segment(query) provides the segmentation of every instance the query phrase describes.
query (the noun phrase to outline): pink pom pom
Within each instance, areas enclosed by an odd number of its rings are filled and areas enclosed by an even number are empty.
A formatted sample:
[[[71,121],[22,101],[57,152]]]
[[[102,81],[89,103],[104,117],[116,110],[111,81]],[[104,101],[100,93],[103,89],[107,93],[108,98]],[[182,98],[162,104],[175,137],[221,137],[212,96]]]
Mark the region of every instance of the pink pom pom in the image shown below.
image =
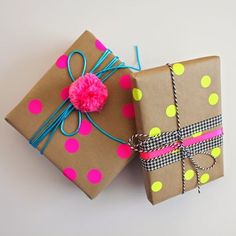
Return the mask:
[[[91,73],[84,74],[86,75],[80,77],[71,84],[69,90],[69,97],[71,102],[76,109],[81,111],[82,112],[92,112],[101,111],[108,97],[108,92],[107,88],[101,81],[97,76]]]

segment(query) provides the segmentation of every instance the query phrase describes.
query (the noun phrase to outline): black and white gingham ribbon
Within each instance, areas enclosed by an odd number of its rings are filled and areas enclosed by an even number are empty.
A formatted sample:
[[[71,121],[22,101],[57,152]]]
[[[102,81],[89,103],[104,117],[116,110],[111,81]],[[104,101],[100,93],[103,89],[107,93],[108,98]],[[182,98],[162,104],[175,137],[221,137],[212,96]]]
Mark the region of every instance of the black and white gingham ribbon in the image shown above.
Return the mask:
[[[177,131],[163,132],[161,135],[157,136],[150,136],[143,134],[136,134],[132,136],[129,140],[129,142],[131,145],[132,149],[138,152],[149,152],[154,151],[160,148],[160,144],[164,148],[163,144],[169,144],[175,142],[178,138],[178,131],[176,130]],[[211,129],[215,127],[223,125],[222,124],[222,116],[220,113],[220,115],[206,119],[196,123],[184,127],[180,129],[183,138],[185,138],[193,135],[196,133]]]
[[[182,128],[181,127],[178,102],[177,96],[177,92],[174,74],[171,64],[167,64],[170,70],[174,99],[176,110],[176,116],[177,130],[172,132],[167,132],[163,133],[159,136],[151,137],[145,134],[135,134],[129,139],[128,143],[133,150],[140,152],[150,152],[170,146],[178,149],[178,151],[167,154],[160,157],[155,158],[147,160],[141,159],[143,168],[148,171],[151,171],[165,166],[173,163],[177,161],[181,161],[182,175],[182,193],[185,193],[186,189],[185,184],[185,158],[188,158],[191,162],[196,171],[198,192],[200,193],[200,177],[199,170],[208,170],[214,167],[216,163],[216,159],[210,153],[206,152],[217,146],[221,146],[223,141],[223,137],[221,136],[215,137],[209,140],[205,141],[186,147],[183,144],[183,139],[196,133],[206,130],[211,129],[217,126],[222,125],[222,116],[220,115],[199,122]],[[207,167],[203,167],[197,164],[193,157],[198,154],[205,155],[210,157],[213,161],[212,165]]]
[[[145,159],[140,158],[142,165],[143,168],[147,171],[152,171],[166,166],[179,161],[181,160],[181,152],[177,150],[173,152],[160,156],[150,159],[145,160]],[[222,146],[223,142],[223,137],[221,136],[217,136],[217,137],[192,145],[188,147],[189,151],[194,155],[197,155],[212,149],[216,147]]]

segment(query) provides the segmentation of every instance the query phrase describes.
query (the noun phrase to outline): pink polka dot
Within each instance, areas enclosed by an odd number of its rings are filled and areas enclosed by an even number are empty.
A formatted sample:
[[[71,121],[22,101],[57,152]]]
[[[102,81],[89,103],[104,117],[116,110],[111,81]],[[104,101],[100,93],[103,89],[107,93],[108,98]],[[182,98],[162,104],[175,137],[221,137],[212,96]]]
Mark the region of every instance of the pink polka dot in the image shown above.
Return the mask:
[[[69,94],[69,87],[67,86],[68,87],[64,87],[61,91],[60,95],[62,99],[62,100],[66,100],[68,98]]]
[[[121,76],[119,80],[120,87],[124,89],[131,89],[132,87],[132,85],[130,75],[126,74],[122,76]]]
[[[101,41],[97,39],[95,42],[96,48],[101,51],[105,51],[106,49],[106,48],[102,43]]]
[[[128,144],[120,144],[117,149],[117,154],[120,158],[125,159],[130,158],[132,155],[132,150]]]
[[[78,143],[77,139],[73,138],[68,138],[65,142],[64,146],[67,152],[72,153],[74,153],[78,151],[79,147],[79,141]]]
[[[130,103],[123,105],[122,110],[123,115],[127,118],[129,119],[133,119],[135,117],[135,113],[133,103]]]
[[[34,99],[30,100],[28,104],[28,109],[30,113],[31,111],[31,113],[36,115],[40,113],[41,113],[42,109],[43,109],[43,105],[41,101],[42,100],[37,99]]]
[[[69,180],[74,181],[75,181],[77,177],[77,172],[72,168],[68,167],[64,169],[63,172],[64,176],[66,176]]]
[[[62,55],[57,59],[56,64],[56,65],[59,69],[63,69],[67,67],[67,59],[68,59],[67,55]]]
[[[92,169],[88,171],[87,176],[88,181],[93,184],[97,184],[101,182],[102,178],[103,178],[102,173],[99,169]]]
[[[80,126],[79,134],[84,135],[89,135],[91,133],[92,129],[92,125],[88,120],[84,119],[81,121],[81,128]]]

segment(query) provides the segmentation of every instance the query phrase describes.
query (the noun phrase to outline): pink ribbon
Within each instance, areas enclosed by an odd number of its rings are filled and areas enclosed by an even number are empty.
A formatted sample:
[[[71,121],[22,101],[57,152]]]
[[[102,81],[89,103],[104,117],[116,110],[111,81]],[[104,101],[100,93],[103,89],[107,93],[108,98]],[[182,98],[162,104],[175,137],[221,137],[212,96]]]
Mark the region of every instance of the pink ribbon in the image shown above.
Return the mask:
[[[212,138],[219,136],[223,134],[223,128],[219,128],[219,129],[212,131],[206,133],[199,136],[186,139],[183,142],[183,146],[186,147],[196,144],[200,142],[205,141]],[[176,142],[176,143],[170,146],[160,149],[150,152],[142,152],[140,153],[140,157],[145,160],[146,160],[158,157],[174,151],[178,149],[179,145],[178,146],[179,142]]]

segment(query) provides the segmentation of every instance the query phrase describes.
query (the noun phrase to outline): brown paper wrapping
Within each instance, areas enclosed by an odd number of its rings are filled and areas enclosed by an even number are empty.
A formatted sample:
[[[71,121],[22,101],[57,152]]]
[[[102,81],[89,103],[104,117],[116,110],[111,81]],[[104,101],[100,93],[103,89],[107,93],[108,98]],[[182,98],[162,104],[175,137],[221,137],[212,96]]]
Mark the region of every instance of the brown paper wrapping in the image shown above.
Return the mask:
[[[220,77],[220,57],[212,56],[204,58],[181,62],[184,67],[184,73],[181,75],[175,75],[180,116],[182,128],[183,127],[221,114]],[[136,124],[138,133],[148,134],[153,127],[159,127],[162,132],[172,131],[177,130],[176,117],[167,117],[165,112],[167,106],[174,103],[173,91],[170,74],[169,66],[163,66],[146,70],[133,74],[133,82],[135,87],[141,90],[142,94],[142,98],[134,102],[136,117]],[[147,196],[151,203],[155,204],[182,193],[182,179],[181,162],[175,162],[175,163],[153,171],[148,172],[144,170],[144,179]],[[206,171],[209,175],[211,181],[223,176],[223,156],[221,150],[221,155],[217,158],[217,162],[213,169]],[[193,158],[203,166],[209,166],[212,162],[211,158],[206,158],[202,155],[198,155]],[[216,105],[209,105],[208,98],[211,93],[217,93],[220,99]],[[205,75],[211,76],[211,83],[209,87],[205,88],[201,87],[201,78]],[[193,179],[186,181],[186,190],[191,190],[197,186],[196,173]],[[162,183],[161,191],[153,192],[151,185],[157,181]],[[186,170],[190,169],[194,169],[189,160],[186,159]],[[202,175],[204,171],[199,172]]]
[[[64,143],[69,138],[62,135],[59,128],[43,154],[61,170],[61,171],[68,167],[72,167],[77,172],[77,176],[74,182],[79,187],[92,199],[107,186],[114,178],[129,162],[133,158],[120,158],[117,154],[117,149],[120,144],[111,140],[102,134],[93,127],[92,133],[86,136],[78,134],[72,137],[79,141],[80,146],[78,151],[72,154],[67,152],[64,147]],[[60,93],[63,88],[70,85],[71,81],[69,77],[66,69],[59,69],[54,64],[51,68],[12,111],[7,115],[6,120],[22,134],[26,139],[30,139],[34,133],[62,101]],[[123,105],[132,102],[131,94],[128,89],[124,90],[119,85],[119,79],[122,75],[129,74],[131,70],[125,69],[117,71],[113,76],[106,81],[109,93],[109,98],[103,109],[100,113],[90,113],[91,117],[104,129],[116,137],[126,140],[135,132],[134,118],[127,119],[122,113],[122,109]],[[96,47],[96,38],[86,30],[65,53],[67,55],[73,50],[77,49],[83,51],[87,58],[87,70],[88,72],[104,52]],[[29,101],[36,98],[43,102],[43,109],[41,113],[37,115],[31,114],[27,109]],[[71,61],[73,73],[76,79],[81,75],[83,63],[81,57],[75,55]],[[78,120],[76,112],[73,112],[65,124],[65,130],[69,132],[75,130]],[[100,182],[95,184],[88,181],[88,172],[92,169],[98,169],[102,174],[102,178]],[[102,68],[115,56],[109,55]],[[39,149],[43,146],[40,144]]]

